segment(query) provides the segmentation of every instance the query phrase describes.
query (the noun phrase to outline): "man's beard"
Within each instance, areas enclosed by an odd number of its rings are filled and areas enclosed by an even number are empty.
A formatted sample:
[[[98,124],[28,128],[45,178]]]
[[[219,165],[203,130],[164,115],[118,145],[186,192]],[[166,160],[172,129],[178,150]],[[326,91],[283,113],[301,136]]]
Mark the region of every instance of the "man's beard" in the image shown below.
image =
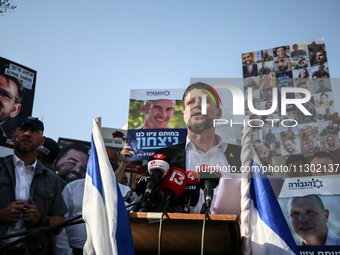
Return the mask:
[[[336,144],[332,142],[330,143],[328,143],[329,148],[330,147],[332,147]]]
[[[39,146],[37,146],[33,144],[32,144],[29,146],[22,146],[21,143],[15,140],[14,141],[14,146],[17,151],[25,153],[29,153],[35,151],[37,151]]]
[[[282,71],[287,71],[289,67],[287,64],[287,66],[286,65],[278,67],[279,70]]]
[[[0,106],[0,124],[4,123],[8,118],[10,114],[11,113],[2,111],[2,106]]]
[[[185,120],[185,122],[187,126],[188,129],[192,131],[203,131],[213,127],[214,119],[218,118],[217,117],[217,109],[216,112],[214,115],[215,116],[203,115],[197,115],[200,116],[206,116],[206,118],[202,120],[195,120],[192,118],[198,117],[196,116],[190,116],[189,120]]]

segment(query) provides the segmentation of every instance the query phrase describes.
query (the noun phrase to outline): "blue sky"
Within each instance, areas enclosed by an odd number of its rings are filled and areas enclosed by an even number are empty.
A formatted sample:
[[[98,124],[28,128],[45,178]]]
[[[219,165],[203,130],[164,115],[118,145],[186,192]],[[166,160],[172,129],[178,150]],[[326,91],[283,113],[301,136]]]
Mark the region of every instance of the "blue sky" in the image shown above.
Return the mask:
[[[102,126],[106,127],[121,128],[127,121],[130,89],[169,88],[184,88],[188,86],[191,78],[242,78],[241,53],[301,42],[324,38],[326,43],[330,74],[334,78],[340,78],[339,64],[340,54],[339,47],[340,1],[329,0],[323,1],[283,1],[279,3],[274,1],[221,1],[182,0],[162,1],[151,0],[105,1],[71,1],[13,0],[18,6],[15,11],[0,17],[2,35],[0,56],[37,70],[37,80],[33,116],[43,118],[45,126],[45,135],[56,140],[60,137],[90,141],[93,117],[102,115]],[[338,112],[340,103],[335,102]]]

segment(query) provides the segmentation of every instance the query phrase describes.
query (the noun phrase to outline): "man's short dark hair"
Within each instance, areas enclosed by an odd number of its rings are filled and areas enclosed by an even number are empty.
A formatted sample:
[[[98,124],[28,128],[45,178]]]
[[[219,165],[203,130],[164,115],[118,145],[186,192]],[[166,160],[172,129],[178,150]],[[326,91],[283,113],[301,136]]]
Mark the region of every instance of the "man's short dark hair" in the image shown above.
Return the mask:
[[[84,153],[86,155],[88,155],[90,149],[82,145],[78,144],[69,144],[71,145],[67,145],[63,147],[62,147],[58,155],[58,156],[55,161],[54,165],[57,165],[58,161],[65,156],[68,152],[69,151],[73,149],[74,150]]]
[[[332,160],[333,162],[333,164],[338,164],[338,162],[334,155],[325,151],[320,151],[316,153],[312,156],[311,161],[316,158],[328,158]]]
[[[188,86],[188,87],[185,91],[182,98],[183,102],[183,111],[185,108],[185,99],[189,92],[194,89],[204,89],[209,91],[212,96],[213,96],[216,103],[216,107],[219,108],[220,108],[219,98],[217,96],[214,91],[211,90],[209,85],[206,84],[201,82],[197,82]]]
[[[303,142],[306,141],[311,141],[313,144],[314,146],[314,141],[313,140],[309,138],[307,138],[303,139]]]
[[[278,50],[276,49],[283,48],[285,52],[287,48],[285,47],[287,46],[279,46],[281,47],[276,47],[275,52]]]
[[[24,93],[24,89],[22,80],[16,78],[5,74],[5,70],[10,66],[6,64],[0,64],[0,75],[2,75],[6,80],[8,84],[10,81],[10,80],[14,82],[16,84],[18,92],[16,96],[15,94],[15,103],[21,103]]]
[[[295,46],[299,46],[296,44],[294,44],[293,47]]]
[[[282,144],[287,141],[292,141],[290,142],[295,143],[294,140],[295,139],[285,139],[287,140],[283,140],[282,143]]]
[[[241,55],[250,54],[253,58],[253,53],[251,52],[247,52],[249,53],[244,53]]]
[[[299,82],[297,85],[297,87],[301,87],[302,84],[306,84],[307,86],[307,82],[305,81],[301,81],[303,82]]]
[[[299,155],[292,155],[288,157],[286,161],[286,165],[289,166],[289,164],[293,163],[294,162],[302,161],[303,163],[303,165],[308,164],[309,164],[308,159],[302,155],[301,154]]]

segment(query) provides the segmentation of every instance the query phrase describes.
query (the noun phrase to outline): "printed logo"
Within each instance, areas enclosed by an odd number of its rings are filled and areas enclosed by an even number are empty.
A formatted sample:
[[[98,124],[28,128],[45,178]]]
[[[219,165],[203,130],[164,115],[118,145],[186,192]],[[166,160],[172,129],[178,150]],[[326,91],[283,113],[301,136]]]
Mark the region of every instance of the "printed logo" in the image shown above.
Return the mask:
[[[322,181],[312,179],[311,181],[300,182],[298,179],[297,182],[288,183],[289,187],[289,190],[304,189],[311,189],[315,188],[320,189],[318,188],[324,187],[322,183]]]
[[[162,159],[166,158],[167,157],[163,154],[155,154],[154,153],[153,158]]]
[[[148,91],[146,92],[146,96],[162,96],[160,95],[168,96],[170,95],[170,91],[166,90],[167,91]]]

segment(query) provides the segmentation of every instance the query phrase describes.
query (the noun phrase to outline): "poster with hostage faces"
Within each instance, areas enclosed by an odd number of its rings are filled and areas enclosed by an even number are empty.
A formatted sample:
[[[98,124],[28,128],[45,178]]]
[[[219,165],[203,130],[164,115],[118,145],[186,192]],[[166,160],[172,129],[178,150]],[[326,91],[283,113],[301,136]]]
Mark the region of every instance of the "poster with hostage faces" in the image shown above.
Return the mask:
[[[281,208],[292,234],[301,254],[339,254],[334,252],[339,252],[340,248],[340,214],[338,213],[340,209],[340,191],[338,187],[340,175],[332,175],[332,179],[326,176],[316,176],[293,178],[287,178],[284,183],[278,200]],[[310,168],[309,170],[313,176],[316,171],[324,171],[315,164],[315,168]],[[333,170],[339,172],[338,166]]]
[[[182,115],[183,110],[182,97],[185,89],[164,89],[160,90],[154,89],[145,89],[141,90],[131,90],[130,97],[129,117],[128,121],[127,144],[133,149],[133,156],[126,159],[129,161],[133,161],[148,160],[150,156],[152,156],[157,149],[177,144],[185,140],[187,134],[187,130]]]
[[[330,136],[338,134],[338,123],[331,122],[333,113],[336,112],[336,95],[334,95],[331,82],[324,39],[310,41],[290,44],[257,51],[256,59],[259,67],[263,68],[260,75],[260,68],[257,76],[253,74],[248,78],[249,74],[245,68],[244,60],[242,63],[243,77],[248,77],[243,80],[245,93],[243,95],[248,96],[251,87],[253,92],[252,96],[254,108],[261,111],[270,110],[273,112],[257,116],[264,121],[252,129],[262,129],[262,147],[259,142],[253,144],[258,149],[263,148],[260,157],[263,161],[269,154],[275,163],[275,157],[297,155],[308,158],[318,151],[327,151],[334,152],[338,161],[340,160],[340,142],[338,137],[334,138],[328,136]],[[289,91],[285,94],[285,99],[298,100],[305,98],[307,94],[300,92],[290,92],[289,90],[301,88],[310,91],[311,97],[308,102],[302,103],[303,107],[312,114],[308,116],[293,104],[287,104],[285,110],[281,108],[281,97],[285,89]],[[275,142],[280,142],[281,146],[281,153],[275,144],[270,145],[265,137],[276,136]],[[285,126],[296,126],[293,130],[288,130],[282,124],[283,120]],[[254,113],[250,112],[248,106],[245,106],[246,114],[253,115]],[[281,135],[275,135],[276,128],[280,129]],[[267,129],[272,127],[272,133],[268,134]],[[241,55],[249,57],[253,55],[247,53]],[[264,69],[269,66],[273,66],[271,70]],[[287,112],[282,116],[283,110]],[[271,61],[274,65],[268,65]],[[277,89],[277,97],[274,96]],[[258,93],[261,97],[258,101]],[[327,144],[327,137],[329,142],[330,145]],[[271,154],[266,152],[271,150]],[[266,65],[262,66],[264,62]]]
[[[31,116],[34,96],[37,72],[29,68],[9,60],[0,57],[0,146],[11,148],[13,148],[13,144],[11,140],[12,131],[14,130],[17,122],[22,116]]]

